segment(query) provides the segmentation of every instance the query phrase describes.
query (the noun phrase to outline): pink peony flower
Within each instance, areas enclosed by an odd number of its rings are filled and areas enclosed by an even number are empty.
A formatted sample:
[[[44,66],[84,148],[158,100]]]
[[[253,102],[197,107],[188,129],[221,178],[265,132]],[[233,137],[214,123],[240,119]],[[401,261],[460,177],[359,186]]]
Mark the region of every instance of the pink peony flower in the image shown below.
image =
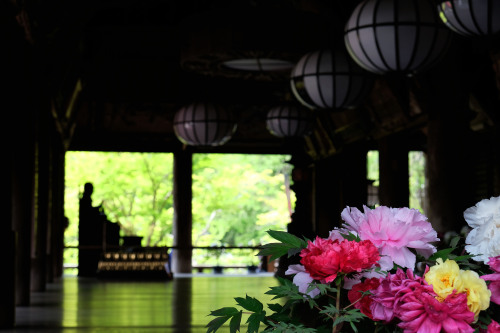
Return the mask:
[[[398,312],[401,322],[397,325],[407,333],[419,332],[426,333],[435,333],[446,332],[450,333],[465,332],[471,333],[475,331],[470,325],[474,320],[474,313],[469,310],[467,306],[467,297],[466,293],[454,293],[449,295],[441,302],[436,298],[436,294],[425,285],[421,285],[411,292],[407,293],[401,297]]]
[[[356,284],[352,288],[348,293],[348,298],[351,303],[354,303],[354,307],[361,310],[360,311],[371,319],[373,318],[370,308],[372,301],[371,295],[363,295],[362,292],[370,291],[377,288],[380,284],[379,278],[369,278],[371,279],[366,279],[361,283]]]
[[[414,275],[412,271],[409,268],[406,273],[400,268],[398,268],[395,274],[389,273],[385,278],[381,279],[378,287],[371,291],[372,292],[370,309],[374,320],[380,320],[388,323],[392,321],[395,317],[397,315],[395,311],[398,306],[400,298],[404,296],[406,293],[411,292],[422,285],[425,285],[432,292],[432,286],[428,286],[424,279],[421,277]]]
[[[382,257],[379,263],[383,270],[391,270],[395,263],[400,266],[409,268],[413,270],[415,266],[416,255],[408,249],[415,249],[417,253],[427,257],[436,251],[436,247],[430,243],[439,241],[436,231],[432,227],[425,216],[415,209],[403,208],[391,208],[384,206],[380,206],[374,209],[363,206],[364,214],[356,208],[346,207],[341,214],[344,224],[345,229],[340,231],[343,233],[347,230],[358,234],[361,240],[371,240],[379,250]]]
[[[317,237],[314,242],[309,241],[307,247],[301,251],[300,256],[302,257],[301,263],[313,279],[318,280],[323,283],[330,283],[337,277],[338,273],[342,273],[346,274],[356,272],[360,272],[373,266],[380,258],[378,251],[371,241],[363,241],[359,242],[344,240],[340,242],[337,240],[334,241]]]
[[[480,276],[486,281],[490,281],[488,288],[491,292],[491,301],[495,303],[500,305],[500,255],[495,257],[490,257],[488,263],[492,271],[496,273]]]
[[[489,333],[500,333],[500,324],[494,320],[492,320],[490,324],[488,326],[486,331],[484,332]]]

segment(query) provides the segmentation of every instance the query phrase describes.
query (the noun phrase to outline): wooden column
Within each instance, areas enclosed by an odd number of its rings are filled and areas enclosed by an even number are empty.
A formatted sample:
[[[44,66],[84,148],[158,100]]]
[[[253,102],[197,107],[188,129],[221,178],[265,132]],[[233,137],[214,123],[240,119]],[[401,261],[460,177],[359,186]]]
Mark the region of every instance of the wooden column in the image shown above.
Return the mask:
[[[15,249],[14,234],[11,221],[12,215],[12,205],[11,196],[7,195],[7,200],[2,200],[2,206],[3,218],[0,224],[0,253],[4,254],[2,262],[3,281],[0,285],[0,316],[0,328],[9,328],[14,326],[15,322],[15,296],[14,292],[15,280],[15,259],[14,254]],[[6,171],[2,181],[3,187],[10,194],[12,186],[11,177],[13,173],[12,154],[11,148],[7,148],[4,153],[7,158]]]
[[[429,116],[426,130],[427,138],[426,187],[427,207],[425,207],[426,215],[438,233],[454,230],[459,232],[465,222],[463,215],[465,209],[476,203],[471,200],[474,192],[472,185],[473,180],[472,161],[467,157],[468,149],[478,149],[474,146],[466,147],[472,132],[468,123],[473,119],[474,115],[469,106],[471,84],[477,84],[469,74],[473,73],[479,58],[469,58],[470,47],[460,47],[458,39],[455,45],[447,52],[448,56],[441,61],[442,66],[437,66],[423,76],[420,82],[421,90],[419,97],[420,105],[424,106]],[[462,71],[448,70],[461,67]]]
[[[348,206],[362,209],[362,206],[367,204],[367,170],[366,166],[367,160],[367,149],[361,146],[353,145],[344,148],[344,150],[336,155],[316,163],[314,170],[314,187],[315,205],[314,209],[315,213],[318,234],[323,237],[327,237],[332,229],[341,225],[341,211]]]
[[[39,118],[39,130],[37,140],[35,159],[36,180],[35,185],[35,208],[34,213],[32,242],[33,246],[32,250],[31,281],[31,291],[45,291],[47,280],[47,251],[49,223],[50,191],[50,163],[51,165],[49,139],[50,135],[49,126],[49,116],[47,112],[41,108],[41,114]]]
[[[409,181],[408,158],[408,149],[406,146],[405,139],[396,135],[381,138],[378,143],[379,145],[379,199],[380,205],[391,207],[409,207]]]
[[[188,151],[183,150],[174,153],[174,184],[173,188],[174,194],[173,198],[174,208],[173,228],[174,240],[174,244],[175,248],[172,254],[172,269],[174,273],[192,273],[192,210],[192,153]]]
[[[304,236],[310,238],[314,237],[316,233],[316,227],[313,209],[314,201],[313,190],[313,166],[309,157],[295,153],[292,156],[292,159],[288,162],[293,165],[292,174],[292,179],[293,183],[291,187],[295,194],[296,199],[290,223],[287,228],[289,233],[293,234],[299,237]]]
[[[33,206],[34,166],[34,144],[32,135],[29,134],[30,131],[25,129],[19,137],[18,146],[14,153],[13,161],[14,165],[12,178],[13,184],[12,196],[13,222],[13,228],[16,233],[16,285],[15,289],[16,293],[16,304],[22,306],[27,306],[30,304],[31,258],[31,230]]]
[[[315,227],[315,234],[321,237],[328,237],[330,230],[337,226],[340,226],[340,215],[343,203],[342,192],[342,166],[339,159],[331,157],[314,163],[313,176],[313,183],[314,189],[312,193],[314,198],[313,215],[313,219]]]
[[[286,228],[288,232],[301,238],[306,237],[310,239],[314,238],[316,234],[317,228],[313,211],[314,207],[313,182],[314,178],[313,173],[313,165],[310,157],[303,153],[293,153],[289,163],[293,166],[292,173],[292,182],[291,189],[295,194],[296,199],[294,208],[291,217],[291,221]],[[281,277],[285,277],[285,273],[289,265],[294,264],[298,264],[300,258],[296,256],[289,257],[285,255],[279,259],[276,275]]]
[[[52,272],[54,278],[58,278],[62,276],[63,272],[64,239],[64,234],[67,224],[64,213],[64,188],[65,166],[65,153],[62,144],[56,144],[53,156],[53,175],[52,190],[53,194],[52,217],[54,227],[52,231],[52,245],[51,243],[53,259]]]
[[[32,130],[29,126],[32,119],[30,114],[26,113],[32,99],[30,87],[31,83],[31,47],[25,38],[25,32],[17,20],[18,8],[13,2],[3,1],[0,5],[0,40],[4,50],[3,54],[5,62],[0,79],[2,90],[0,94],[2,102],[4,130],[0,132],[3,145],[2,158],[5,167],[2,184],[2,188],[5,192],[6,200],[2,200],[2,220],[0,224],[0,252],[3,256],[2,261],[2,283],[0,283],[0,328],[12,328],[15,324],[15,309],[18,286],[23,285],[30,266],[29,259],[29,229],[21,229],[31,222],[28,217],[19,218],[18,212],[25,212],[29,215],[31,199],[30,194],[26,194],[26,187],[18,188],[20,182],[28,181],[33,174],[29,171],[25,172],[23,167],[29,169],[30,163],[25,158],[33,156],[32,151],[25,149],[24,140],[30,136]],[[18,259],[23,257],[23,275],[19,274],[20,263]]]
[[[353,145],[348,147],[340,154],[338,158],[341,159],[342,169],[340,176],[342,187],[342,194],[341,211],[347,206],[354,207],[361,209],[363,205],[367,205],[368,193],[367,170],[367,157],[368,149],[363,145]]]

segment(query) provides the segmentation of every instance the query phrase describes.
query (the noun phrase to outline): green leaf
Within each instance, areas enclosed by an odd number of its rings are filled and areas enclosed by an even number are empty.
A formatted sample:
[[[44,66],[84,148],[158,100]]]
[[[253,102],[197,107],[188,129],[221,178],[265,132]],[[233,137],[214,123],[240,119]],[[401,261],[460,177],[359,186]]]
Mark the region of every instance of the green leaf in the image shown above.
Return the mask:
[[[302,248],[292,248],[288,250],[287,255],[288,253],[288,258],[292,257],[292,256],[301,252],[302,250]]]
[[[293,249],[288,245],[280,243],[269,243],[261,246],[261,248],[257,255],[260,256],[270,256],[269,261],[271,261],[280,257],[288,254],[290,249]]]
[[[454,260],[457,261],[464,261],[474,257],[474,255],[461,255],[463,256],[458,256],[454,257]]]
[[[210,312],[209,316],[232,316],[238,313],[239,312],[236,308],[232,307],[224,307]]]
[[[248,333],[253,333],[253,332],[257,333],[260,326],[261,321],[265,321],[265,312],[260,312],[258,313],[254,313],[249,316],[247,320],[248,326]]]
[[[448,255],[456,248],[445,248],[447,249],[443,249],[436,252],[432,255],[429,258],[430,261],[435,261],[439,258],[441,258],[444,262],[448,257]]]
[[[230,316],[225,316],[221,317],[218,317],[209,322],[205,327],[207,327],[208,328],[206,333],[210,333],[215,332],[228,320],[232,317]]]
[[[326,305],[323,310],[320,311],[321,314],[334,315],[338,314],[339,312],[335,305],[331,304],[327,305]]]
[[[355,241],[359,242],[360,240],[360,239],[359,235],[353,234],[354,233],[350,232],[350,230],[348,234],[342,234],[343,238],[348,240],[351,241]]]
[[[232,317],[230,323],[230,333],[234,333],[239,331],[242,317],[242,311],[240,311]]]
[[[459,241],[461,237],[460,235],[457,235],[453,237],[450,242],[450,247],[452,248],[456,248]]]
[[[307,242],[304,240],[294,235],[287,232],[280,231],[268,230],[267,232],[270,236],[279,241],[282,243],[290,245],[291,247],[300,248],[304,248],[307,246]]]
[[[272,243],[264,244],[257,255],[260,256],[271,256],[270,259],[271,261],[287,254],[289,258],[290,257],[298,253],[307,246],[307,242],[305,240],[298,238],[298,237],[287,232],[279,231],[268,230],[267,233],[272,237],[281,243]]]
[[[272,311],[278,313],[282,311],[283,310],[283,306],[281,304],[277,303],[272,303],[274,304],[267,304],[268,308]]]
[[[289,280],[277,277],[281,284],[280,286],[270,287],[268,291],[264,293],[270,295],[275,295],[272,299],[283,298],[287,298],[294,301],[301,301],[301,302],[305,301],[304,295],[298,291],[298,287]]]
[[[268,333],[266,332],[273,333],[315,333],[319,331],[313,328],[308,328],[301,324],[297,324],[278,322],[280,323],[270,323],[268,328],[262,332],[264,333]]]
[[[244,298],[239,297],[235,298],[235,299],[238,304],[239,305],[245,309],[249,311],[256,312],[261,312],[263,309],[263,304],[255,298],[247,296]]]
[[[354,332],[356,333],[358,332],[357,328],[354,323],[355,322],[350,321],[349,323]]]

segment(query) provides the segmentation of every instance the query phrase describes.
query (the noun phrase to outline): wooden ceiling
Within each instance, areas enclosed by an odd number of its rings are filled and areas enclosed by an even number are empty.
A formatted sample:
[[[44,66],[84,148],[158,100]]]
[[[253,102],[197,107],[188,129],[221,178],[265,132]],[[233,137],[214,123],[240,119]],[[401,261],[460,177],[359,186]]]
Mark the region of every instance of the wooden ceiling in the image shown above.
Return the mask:
[[[39,3],[33,1],[15,2],[15,9],[24,29],[25,39],[33,45],[35,54],[47,77],[47,88],[53,104],[53,111],[69,150],[172,151],[184,148],[175,136],[172,124],[174,114],[183,106],[196,101],[214,101],[224,105],[237,115],[238,128],[231,140],[223,146],[206,148],[187,147],[194,151],[256,153],[289,153],[298,148],[305,149],[314,159],[334,154],[344,146],[356,142],[370,142],[386,135],[402,132],[419,148],[426,144],[423,135],[429,107],[440,83],[467,85],[471,114],[481,129],[498,128],[499,108],[499,40],[478,41],[455,36],[448,52],[437,68],[418,76],[404,77],[395,75],[375,76],[370,93],[358,108],[347,110],[319,111],[314,134],[304,139],[285,139],[274,137],[265,127],[266,114],[271,107],[294,99],[290,89],[289,70],[265,73],[232,70],[222,65],[222,61],[259,54],[264,57],[280,57],[295,63],[303,54],[330,45],[357,1],[296,1],[274,0],[260,1],[174,0],[124,0],[54,1]]]

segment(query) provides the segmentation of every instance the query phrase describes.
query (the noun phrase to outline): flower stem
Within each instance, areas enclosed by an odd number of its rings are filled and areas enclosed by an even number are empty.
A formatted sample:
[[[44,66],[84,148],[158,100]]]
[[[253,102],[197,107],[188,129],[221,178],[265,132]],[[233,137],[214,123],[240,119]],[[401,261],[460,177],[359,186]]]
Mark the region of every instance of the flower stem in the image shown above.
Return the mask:
[[[333,323],[332,333],[335,333],[340,332],[341,326],[343,325],[336,325],[335,322],[338,317],[340,313],[340,296],[342,284],[340,281],[339,284],[337,287],[337,291],[336,304],[337,312],[333,320],[334,324]]]

